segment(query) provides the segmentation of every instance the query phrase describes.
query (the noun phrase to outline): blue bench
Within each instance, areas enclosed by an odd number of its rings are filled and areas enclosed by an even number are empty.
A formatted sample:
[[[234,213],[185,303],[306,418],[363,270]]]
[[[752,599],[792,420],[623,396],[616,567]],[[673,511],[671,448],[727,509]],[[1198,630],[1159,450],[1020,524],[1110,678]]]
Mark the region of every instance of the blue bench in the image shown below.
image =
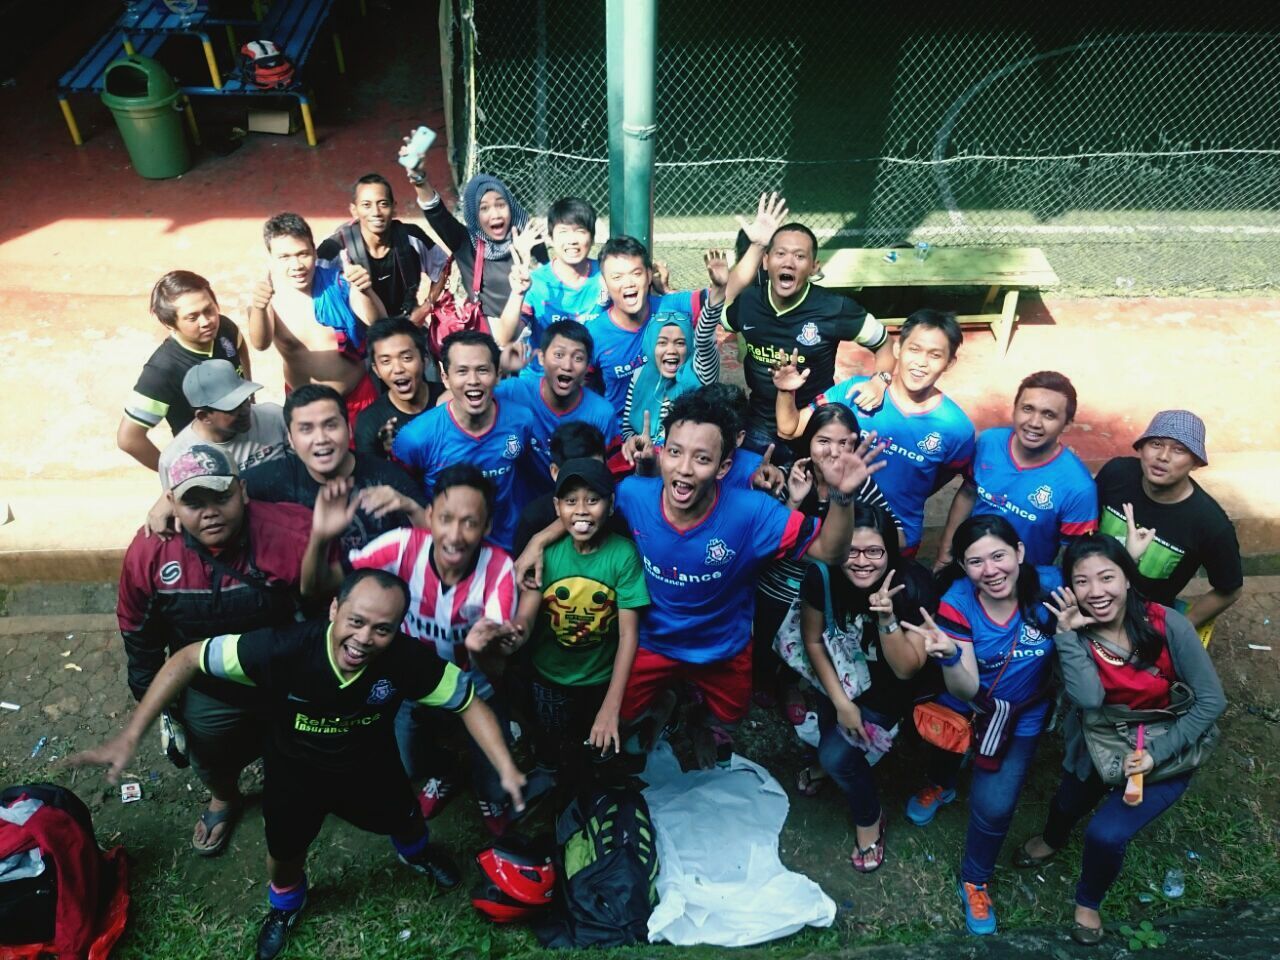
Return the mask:
[[[77,64],[60,77],[57,86],[57,98],[74,144],[80,146],[83,141],[67,96],[73,93],[100,93],[103,87],[105,72],[108,65],[123,55],[139,54],[153,57],[165,40],[163,36],[148,36],[140,40],[136,45],[119,31],[113,29],[102,37],[81,59]]]
[[[219,87],[194,85],[182,85],[180,89],[188,96],[291,96],[299,102],[308,144],[314,147],[317,143],[309,100],[304,91],[303,78],[305,67],[320,31],[332,12],[335,0],[276,0],[260,24],[255,21],[206,19],[205,24],[220,24],[230,27],[250,27],[259,39],[272,41],[293,65],[295,72],[293,85],[285,89],[263,89],[246,80],[237,73],[226,78]],[[333,39],[339,73],[345,73],[345,63],[339,38],[335,31]]]

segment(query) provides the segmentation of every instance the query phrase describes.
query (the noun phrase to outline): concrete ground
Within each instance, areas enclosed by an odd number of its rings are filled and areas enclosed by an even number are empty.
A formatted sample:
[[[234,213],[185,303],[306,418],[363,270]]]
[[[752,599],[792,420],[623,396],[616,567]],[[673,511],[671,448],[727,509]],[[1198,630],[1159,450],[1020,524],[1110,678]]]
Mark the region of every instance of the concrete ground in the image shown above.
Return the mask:
[[[112,580],[124,547],[158,490],[156,478],[115,448],[115,428],[137,372],[165,333],[146,311],[150,286],[166,269],[189,268],[210,278],[225,313],[243,323],[251,284],[264,266],[259,227],[267,216],[288,208],[304,215],[321,238],[345,217],[348,184],[370,169],[397,175],[394,159],[400,136],[418,122],[440,129],[443,119],[434,19],[423,4],[393,15],[375,6],[367,21],[346,22],[349,75],[340,83],[323,60],[316,65],[319,148],[308,149],[303,138],[253,134],[225,157],[203,151],[190,173],[171,181],[146,181],[135,176],[105,108],[88,97],[73,98],[86,144],[72,147],[52,95],[51,82],[99,29],[86,18],[51,37],[11,85],[0,89],[0,205],[8,214],[0,223],[0,342],[5,352],[5,416],[0,427],[0,522],[0,583],[56,579]],[[1280,552],[1280,491],[1272,481],[1280,462],[1269,414],[1280,405],[1280,300],[1070,300],[1046,296],[1029,304],[1006,357],[998,357],[990,333],[972,331],[945,386],[982,428],[1004,420],[1018,379],[1032,370],[1056,367],[1078,384],[1082,409],[1066,439],[1086,460],[1097,463],[1124,451],[1155,409],[1189,405],[1207,420],[1212,464],[1200,477],[1238,522],[1246,554]],[[279,357],[270,351],[253,355],[253,377],[266,385],[262,399],[282,399]],[[227,107],[202,101],[195,106],[210,139],[217,140]],[[448,182],[443,138],[428,156],[434,180]],[[403,216],[417,219],[407,187],[401,196]],[[853,372],[857,351],[849,348],[843,372]],[[730,345],[724,344],[731,376],[737,376]]]

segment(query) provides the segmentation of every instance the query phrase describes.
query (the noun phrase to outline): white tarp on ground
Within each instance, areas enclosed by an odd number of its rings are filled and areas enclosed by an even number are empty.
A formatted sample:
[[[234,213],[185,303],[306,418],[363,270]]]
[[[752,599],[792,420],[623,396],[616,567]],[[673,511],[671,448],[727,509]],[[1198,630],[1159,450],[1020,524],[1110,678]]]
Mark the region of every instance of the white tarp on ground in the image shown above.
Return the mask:
[[[668,744],[661,740],[648,760],[643,776],[648,786],[644,791],[657,832],[660,872],[657,883],[660,901],[648,921],[649,942],[664,941],[679,945],[743,946],[765,942],[797,932],[806,925],[829,926],[835,920],[836,906],[815,882],[782,866],[778,852],[779,838],[790,804],[780,784],[762,767],[735,754],[729,769],[683,772]]]

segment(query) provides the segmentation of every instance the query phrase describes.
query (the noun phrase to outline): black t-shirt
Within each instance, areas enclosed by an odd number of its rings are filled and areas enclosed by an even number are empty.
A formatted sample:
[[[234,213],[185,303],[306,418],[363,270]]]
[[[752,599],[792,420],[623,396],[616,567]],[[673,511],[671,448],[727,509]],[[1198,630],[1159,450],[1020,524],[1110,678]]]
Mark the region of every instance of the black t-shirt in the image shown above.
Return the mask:
[[[392,721],[403,699],[459,712],[469,705],[475,691],[457,667],[440,659],[432,649],[398,634],[384,652],[370,659],[355,677],[343,679],[333,661],[328,620],[318,620],[275,629],[262,629],[239,635],[221,635],[204,642],[200,667],[206,675],[260,689],[271,710],[270,747],[282,756],[323,771],[341,773],[397,758]]]
[[[750,393],[748,420],[752,426],[772,432],[776,429],[775,408],[776,390],[771,379],[774,364],[789,359],[794,351],[800,352],[797,361],[800,370],[812,370],[804,386],[797,392],[796,403],[801,410],[833,385],[837,352],[841,342],[855,339],[872,351],[878,350],[888,336],[883,327],[853,300],[811,284],[799,303],[780,314],[772,306],[767,285],[753,285],[745,289],[729,307],[726,316],[728,326],[743,335],[748,347],[743,373]]]
[[[532,537],[547,527],[558,518],[552,494],[546,494],[533,500],[524,508],[518,521],[513,544],[512,557],[519,557]],[[634,539],[631,530],[622,514],[615,510],[608,520],[608,526],[611,531],[629,540]]]
[[[1100,532],[1124,542],[1127,531],[1122,504],[1132,503],[1137,526],[1155,529],[1155,537],[1139,561],[1138,591],[1148,599],[1171,606],[1199,569],[1203,567],[1213,588],[1224,593],[1234,592],[1244,584],[1239,545],[1234,526],[1219,504],[1192,479],[1193,493],[1186,499],[1173,505],[1152,501],[1143,490],[1141,462],[1137,457],[1117,457],[1105,464],[1095,478],[1098,492]]]
[[[409,314],[417,307],[417,293],[427,262],[427,253],[435,246],[434,241],[416,224],[406,224],[397,220],[392,222],[391,230],[402,232],[403,241],[413,253],[397,259],[394,246],[389,245],[388,253],[381,258],[369,257],[369,271],[373,288],[390,315]],[[320,243],[317,249],[317,259],[324,262],[339,263],[343,247],[340,235],[336,233]]]
[[[227,317],[221,316],[216,334],[208,352],[194,351],[182,345],[176,336],[171,335],[156,349],[143,368],[125,408],[125,414],[148,430],[165,418],[175,436],[194,419],[194,412],[185,397],[182,386],[186,371],[207,359],[228,359],[243,378],[243,363],[239,347],[241,336],[237,325]]]
[[[913,679],[901,680],[894,673],[881,651],[877,616],[868,613],[866,594],[856,591],[841,567],[827,567],[833,593],[832,606],[838,619],[861,613],[866,614],[861,645],[867,661],[872,685],[854,702],[887,717],[900,721],[911,708],[914,688]],[[917,562],[906,560],[899,562],[892,586],[905,584],[906,588],[894,596],[894,611],[899,620],[916,623],[920,620],[919,610],[922,606],[932,614],[937,610],[939,595],[931,575]],[[810,565],[801,587],[801,595],[804,601],[818,610],[825,610],[824,583],[817,563]]]
[[[313,509],[321,484],[311,476],[298,457],[292,451],[284,457],[255,466],[246,472],[243,477],[250,500],[296,503]],[[401,467],[387,461],[357,453],[352,477],[355,490],[387,484],[419,504],[425,505],[424,492]],[[340,556],[346,558],[350,551],[360,549],[386,531],[411,525],[403,512],[395,511],[379,519],[359,508],[340,541]]]
[[[386,422],[392,417],[396,417],[397,421],[390,439],[408,424],[432,408],[431,403],[421,412],[414,414],[405,413],[394,406],[387,394],[383,394],[360,413],[355,430],[355,449],[358,454],[366,455],[385,460],[390,460],[390,454],[379,442],[378,433]]]

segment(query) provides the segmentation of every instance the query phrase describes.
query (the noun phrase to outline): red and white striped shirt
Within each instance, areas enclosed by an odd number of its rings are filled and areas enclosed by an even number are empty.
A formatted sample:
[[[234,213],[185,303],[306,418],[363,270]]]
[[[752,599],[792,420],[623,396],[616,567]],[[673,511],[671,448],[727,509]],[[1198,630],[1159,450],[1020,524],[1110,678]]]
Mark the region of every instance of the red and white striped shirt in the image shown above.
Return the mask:
[[[476,622],[487,619],[500,623],[511,619],[515,614],[517,598],[513,563],[508,553],[487,541],[480,546],[473,569],[453,587],[444,587],[430,561],[433,540],[429,531],[421,528],[399,528],[381,535],[363,548],[350,552],[349,559],[353,569],[376,568],[397,575],[409,585],[410,605],[401,628],[406,636],[434,645],[439,657],[469,671],[470,665],[464,644],[467,633]]]

